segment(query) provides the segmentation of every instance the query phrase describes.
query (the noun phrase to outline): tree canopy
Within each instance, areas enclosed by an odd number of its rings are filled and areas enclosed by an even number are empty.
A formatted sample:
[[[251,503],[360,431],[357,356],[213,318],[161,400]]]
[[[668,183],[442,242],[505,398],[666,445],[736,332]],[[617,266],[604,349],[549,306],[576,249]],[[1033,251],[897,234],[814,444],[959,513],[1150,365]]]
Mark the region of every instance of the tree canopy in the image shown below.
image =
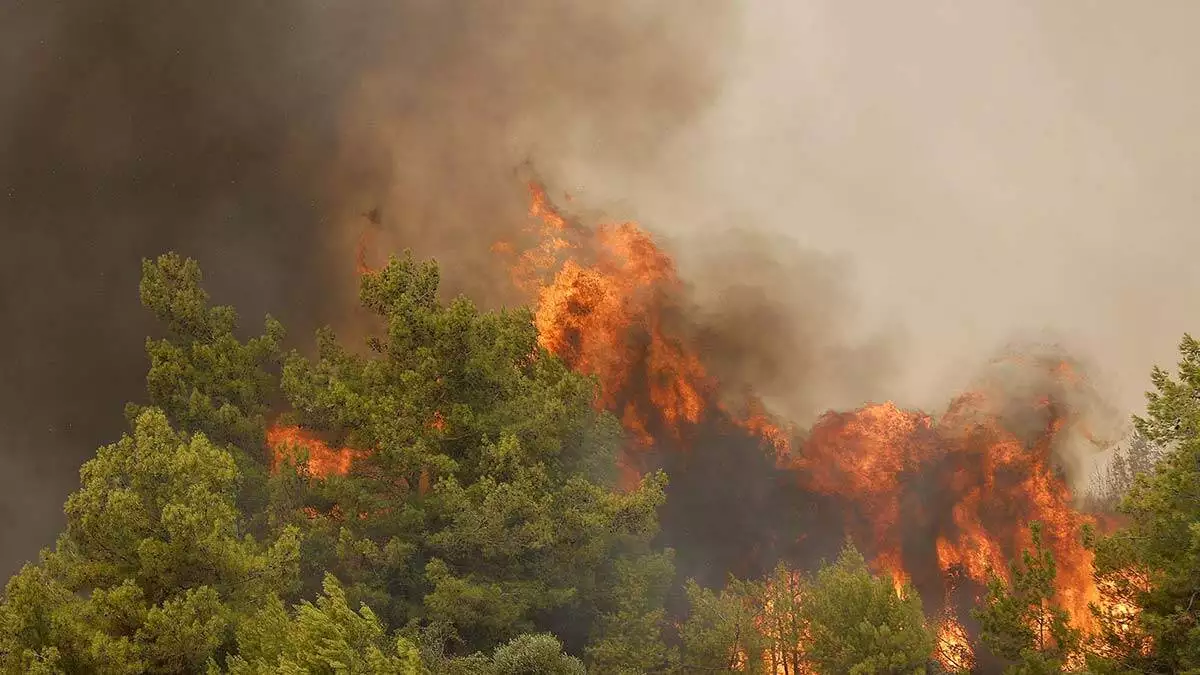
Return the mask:
[[[230,453],[200,433],[186,434],[174,430],[161,410],[150,408],[139,413],[131,434],[102,449],[81,469],[81,488],[66,501],[67,526],[53,550],[44,552],[38,565],[28,565],[9,581],[0,610],[0,657],[9,672],[187,672],[201,669],[228,648],[232,634],[248,610],[273,597],[293,591],[298,578],[299,532],[293,527],[282,528],[271,542],[259,542],[244,533],[244,520],[235,505],[238,471]]]
[[[540,347],[531,314],[525,309],[484,311],[465,299],[441,300],[437,265],[405,255],[361,279],[360,300],[379,330],[362,346],[344,344],[329,328],[318,332],[314,351],[284,350],[285,329],[268,316],[261,336],[242,338],[235,310],[210,304],[197,263],[169,253],[144,264],[140,299],[162,324],[162,336],[147,340],[147,397],[126,407],[130,431],[83,464],[79,488],[65,503],[66,526],[56,543],[9,580],[0,603],[0,668],[10,673],[360,673],[469,675],[699,673],[873,674],[942,672],[935,636],[916,591],[878,574],[849,542],[834,562],[809,571],[781,563],[770,575],[709,588],[676,574],[675,554],[657,539],[668,476],[652,471],[634,485],[617,486],[616,469],[623,431],[615,417],[595,407],[597,384]],[[1055,560],[1031,522],[1032,546],[992,581],[976,608],[979,645],[1012,673],[1200,673],[1200,405],[1200,344],[1185,336],[1178,377],[1155,368],[1145,416],[1135,420],[1138,432],[1102,477],[1096,503],[1120,506],[1121,526],[1091,539],[1098,583],[1123,602],[1093,608],[1098,629],[1082,634],[1054,599]],[[268,435],[287,428],[310,445],[283,453]],[[322,464],[316,448],[340,461]]]

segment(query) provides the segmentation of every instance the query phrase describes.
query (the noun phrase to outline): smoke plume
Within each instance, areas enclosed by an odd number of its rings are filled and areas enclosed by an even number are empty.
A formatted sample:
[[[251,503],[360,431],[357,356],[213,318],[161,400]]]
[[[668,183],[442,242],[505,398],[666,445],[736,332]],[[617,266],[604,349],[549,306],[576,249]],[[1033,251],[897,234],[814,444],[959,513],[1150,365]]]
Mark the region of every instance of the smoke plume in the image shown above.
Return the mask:
[[[366,227],[375,229],[377,252],[407,247],[443,258],[452,290],[482,294],[498,267],[484,258],[496,234],[520,226],[525,196],[512,170],[533,160],[545,171],[581,155],[613,167],[637,165],[716,97],[732,17],[716,3],[562,2],[533,4],[370,0],[349,5],[310,0],[280,4],[222,2],[179,5],[136,1],[7,2],[0,13],[0,310],[2,318],[0,381],[0,514],[7,524],[0,536],[0,571],[7,573],[51,541],[61,524],[61,503],[77,482],[78,464],[121,432],[123,402],[142,397],[143,337],[152,330],[137,304],[138,259],[172,249],[201,260],[216,300],[237,305],[250,329],[267,310],[281,318],[301,344],[318,324],[347,324],[355,276],[353,244]],[[378,208],[377,226],[359,215]]]
[[[1200,6],[1183,0],[1156,3],[1153,8],[1098,1],[1085,11],[1026,0],[983,7],[931,2],[880,7],[870,2],[755,2],[744,9],[740,46],[727,68],[728,84],[719,101],[643,174],[613,174],[575,165],[575,182],[587,185],[590,201],[635,214],[641,222],[681,240],[677,250],[730,226],[779,235],[849,263],[841,284],[857,303],[857,318],[868,325],[849,327],[860,338],[881,330],[902,336],[900,367],[873,397],[897,399],[908,405],[936,408],[984,361],[1014,338],[1063,343],[1099,367],[1092,375],[1113,394],[1122,414],[1142,407],[1150,364],[1171,365],[1181,333],[1197,329],[1193,317],[1200,280],[1191,252],[1200,244],[1195,195],[1200,141],[1192,130],[1200,105],[1194,81],[1200,74],[1200,53],[1186,28],[1200,19]],[[697,278],[705,266],[681,259],[682,277]]]

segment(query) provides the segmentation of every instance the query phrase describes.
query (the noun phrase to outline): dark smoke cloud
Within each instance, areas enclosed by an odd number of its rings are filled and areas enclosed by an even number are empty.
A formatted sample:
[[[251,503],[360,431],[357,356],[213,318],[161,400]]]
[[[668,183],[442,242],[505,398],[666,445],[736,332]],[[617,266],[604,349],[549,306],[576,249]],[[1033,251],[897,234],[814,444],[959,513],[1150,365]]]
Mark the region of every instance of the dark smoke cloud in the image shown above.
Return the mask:
[[[378,251],[394,251],[418,241],[420,251],[438,256],[449,276],[449,293],[465,292],[477,299],[514,301],[517,297],[496,291],[507,286],[507,274],[490,248],[499,240],[509,240],[525,224],[529,195],[523,183],[529,167],[557,190],[572,191],[576,186],[561,183],[562,167],[579,159],[600,170],[633,171],[651,161],[671,132],[686,126],[719,93],[718,61],[728,45],[733,14],[720,3],[645,3],[637,1],[539,3],[536,9],[514,10],[512,3],[481,3],[465,15],[451,4],[427,3],[412,36],[390,45],[389,62],[420,62],[419,69],[386,68],[366,74],[344,124],[345,153],[374,167],[371,176],[341,175],[343,193],[356,195],[341,216],[348,242],[363,228],[358,212],[382,205],[383,235],[376,240]],[[433,45],[423,37],[430,29],[446,36]]]
[[[727,390],[750,391],[766,399],[773,411],[802,426],[830,408],[855,407],[873,398],[895,374],[904,334],[895,330],[884,331],[875,326],[865,334],[856,324],[859,303],[847,281],[853,276],[846,260],[804,248],[791,239],[742,227],[683,240],[678,244],[691,250],[688,329],[711,371]]]
[[[636,164],[716,94],[727,14],[714,3],[567,2],[526,4],[411,0],[346,4],[320,1],[176,3],[70,0],[6,3],[0,11],[0,418],[0,519],[0,571],[7,572],[48,543],[61,525],[61,503],[77,481],[78,464],[121,432],[121,405],[142,395],[143,338],[151,329],[136,302],[137,260],[171,248],[200,259],[217,300],[237,305],[250,326],[267,310],[282,318],[301,341],[316,324],[344,321],[354,263],[349,241],[366,222],[358,214],[382,206],[380,250],[408,247],[444,258],[450,290],[483,292],[495,277],[486,245],[519,222],[524,195],[512,169],[529,159],[551,176],[559,164],[583,155],[613,166]]]

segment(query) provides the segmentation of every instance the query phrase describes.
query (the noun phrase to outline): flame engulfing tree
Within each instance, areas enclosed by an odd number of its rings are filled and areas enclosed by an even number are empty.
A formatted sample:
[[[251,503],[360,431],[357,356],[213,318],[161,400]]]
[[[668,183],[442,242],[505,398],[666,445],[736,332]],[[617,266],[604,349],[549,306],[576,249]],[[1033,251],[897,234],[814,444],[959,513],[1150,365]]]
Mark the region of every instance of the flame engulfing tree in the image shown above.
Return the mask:
[[[934,637],[926,624],[919,597],[911,586],[897,590],[890,579],[871,574],[863,555],[848,545],[834,563],[821,567],[814,575],[804,575],[781,564],[767,579],[757,583],[735,582],[719,594],[690,584],[691,614],[681,631],[684,638],[680,672],[740,672],[785,675],[817,674],[924,673],[933,661]]]
[[[362,300],[385,327],[364,356],[344,349],[324,330],[315,361],[296,354],[281,359],[282,328],[268,319],[267,335],[244,342],[235,337],[236,316],[231,308],[209,306],[195,262],[169,254],[143,266],[142,300],[168,326],[165,338],[148,342],[150,407],[130,406],[136,431],[84,466],[82,489],[67,502],[68,528],[55,549],[10,581],[0,609],[0,665],[13,672],[190,672],[226,668],[240,673],[339,668],[354,672],[412,672],[432,654],[439,666],[470,667],[471,652],[493,651],[488,673],[522,672],[530,663],[550,664],[546,639],[523,639],[521,634],[553,627],[580,654],[585,643],[607,646],[621,668],[660,648],[661,596],[629,596],[624,583],[638,577],[665,589],[674,577],[669,552],[650,554],[665,478],[650,474],[633,491],[614,490],[617,422],[593,409],[594,385],[540,349],[527,311],[482,313],[463,299],[445,306],[437,297],[438,269],[405,258],[363,279]],[[294,410],[267,434],[265,416],[275,391],[284,393]],[[563,672],[578,672],[578,662],[560,654]]]
[[[613,418],[593,408],[594,384],[539,347],[532,319],[527,310],[482,312],[463,297],[444,305],[438,297],[438,267],[405,257],[363,276],[360,299],[384,329],[369,341],[366,356],[350,352],[323,331],[315,362],[293,353],[284,366],[282,387],[294,410],[293,421],[359,452],[342,473],[324,477],[280,472],[275,483],[280,518],[292,521],[306,534],[306,580],[328,569],[347,582],[349,594],[378,606],[391,625],[440,624],[452,653],[490,649],[524,632],[554,628],[577,650],[590,637],[612,650],[657,635],[628,625],[643,619],[652,632],[662,610],[642,594],[632,606],[620,592],[630,579],[659,568],[657,586],[668,586],[673,575],[670,558],[650,553],[649,541],[657,532],[656,508],[663,500],[664,476],[651,473],[630,491],[613,490],[619,428]]]
[[[1153,391],[1147,393],[1147,415],[1135,419],[1136,427],[1149,443],[1164,449],[1154,466],[1138,474],[1119,505],[1124,526],[1097,543],[1097,570],[1115,588],[1122,605],[1100,616],[1105,622],[1098,651],[1098,672],[1129,672],[1174,673],[1200,672],[1200,550],[1200,344],[1187,334],[1181,342],[1177,376],[1155,367],[1152,374]]]
[[[925,623],[920,600],[912,586],[905,586],[897,593],[891,580],[871,575],[864,558],[854,548],[847,548],[835,563],[819,570],[802,596],[801,614],[807,626],[808,641],[804,648],[806,659],[815,672],[824,674],[911,673],[923,672],[933,653],[934,639]]]
[[[66,503],[67,527],[54,548],[9,580],[0,607],[0,670],[7,672],[321,672],[478,675],[613,673],[939,673],[947,643],[972,653],[966,630],[949,615],[932,632],[904,572],[909,539],[892,537],[906,518],[882,481],[923,476],[930,456],[958,479],[1004,466],[1017,492],[986,493],[987,480],[962,494],[987,496],[953,510],[956,538],[926,538],[937,575],[956,564],[970,576],[1008,556],[1011,546],[981,546],[1000,526],[1019,535],[1032,516],[1046,516],[1046,527],[1010,539],[1028,550],[993,581],[978,615],[984,643],[1016,672],[1200,672],[1200,569],[1195,523],[1200,522],[1200,344],[1186,337],[1178,379],[1156,369],[1148,416],[1136,422],[1148,448],[1162,448],[1160,460],[1121,468],[1123,525],[1086,549],[1077,535],[1091,533],[1047,459],[984,415],[982,425],[954,417],[975,404],[953,409],[937,426],[918,414],[883,405],[826,418],[799,444],[763,416],[731,413],[669,339],[657,357],[696,388],[668,387],[653,395],[683,416],[638,417],[604,399],[604,344],[562,343],[580,353],[555,356],[531,310],[484,312],[462,298],[445,304],[438,296],[438,268],[405,257],[363,277],[361,299],[380,331],[359,352],[322,330],[314,358],[282,352],[283,327],[268,319],[264,335],[242,341],[232,308],[209,306],[196,263],[168,254],[143,267],[142,300],[167,327],[165,338],[149,341],[148,405],[128,407],[133,432],[101,450],[81,471],[81,487]],[[725,423],[775,448],[762,458],[780,475],[859,501],[862,514],[885,516],[861,540],[870,562],[852,548],[812,575],[781,565],[771,574],[713,589],[687,584],[690,614],[670,606],[678,591],[675,553],[656,540],[667,478],[631,460],[641,431],[698,433],[713,428],[690,420],[690,393],[703,393]],[[1048,398],[1031,419],[1036,441],[1055,438],[1062,420]],[[1016,499],[1043,496],[1022,518],[986,506]],[[932,452],[961,437],[979,452]],[[600,383],[568,366],[586,362]],[[614,298],[598,293],[599,311]],[[268,426],[269,413],[291,406]]]
[[[1023,551],[1021,560],[1010,565],[1007,581],[997,575],[990,581],[987,596],[975,614],[981,626],[983,643],[997,656],[1013,663],[1006,672],[1024,675],[1046,675],[1062,672],[1072,657],[1077,656],[1081,638],[1080,631],[1070,626],[1068,613],[1054,602],[1056,565],[1052,552],[1043,546],[1040,525],[1036,523],[1031,526],[1032,549]]]

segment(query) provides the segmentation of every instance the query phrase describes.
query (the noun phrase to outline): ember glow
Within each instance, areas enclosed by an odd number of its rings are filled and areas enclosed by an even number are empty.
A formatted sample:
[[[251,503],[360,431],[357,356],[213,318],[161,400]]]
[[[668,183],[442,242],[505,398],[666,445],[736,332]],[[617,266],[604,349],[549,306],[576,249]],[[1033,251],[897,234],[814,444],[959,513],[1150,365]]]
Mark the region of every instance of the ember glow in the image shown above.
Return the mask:
[[[954,399],[943,413],[931,414],[881,402],[846,412],[828,412],[803,436],[776,421],[755,396],[725,392],[687,336],[687,296],[671,257],[636,222],[582,226],[554,207],[541,187],[532,184],[530,240],[524,248],[508,241],[495,248],[510,259],[514,281],[531,295],[540,344],[579,371],[599,379],[598,405],[615,413],[632,438],[623,461],[632,478],[646,465],[642,458],[665,445],[684,451],[709,420],[721,418],[776,452],[779,472],[790,473],[798,491],[835,500],[841,507],[842,523],[829,523],[849,535],[880,572],[891,576],[899,588],[910,581],[928,598],[949,598],[950,579],[963,579],[978,599],[990,574],[1006,575],[1007,563],[1031,545],[1029,523],[1042,522],[1044,541],[1057,558],[1057,596],[1076,626],[1087,629],[1094,623],[1088,605],[1103,600],[1092,575],[1093,556],[1082,544],[1082,529],[1092,518],[1076,510],[1056,455],[1067,438],[1089,438],[1070,402],[1087,383],[1074,365],[1058,356],[1018,354],[993,365],[1002,372],[1017,371],[1026,385],[1011,387],[1003,377],[992,378]],[[925,602],[931,615],[943,617],[937,629],[945,658],[957,662],[974,659],[966,632],[947,601]]]
[[[952,615],[947,615],[937,624],[935,658],[949,672],[970,672],[975,666],[974,650],[969,637],[963,625]]]
[[[346,475],[358,454],[351,448],[332,448],[314,435],[296,426],[271,426],[267,431],[267,444],[272,452],[271,470],[276,471],[281,461],[287,461],[304,466],[304,470],[310,475],[319,478],[323,478],[333,475]]]
[[[1101,598],[1096,609],[1099,615],[1102,632],[1094,637],[1096,651],[1103,655],[1117,656],[1121,653],[1139,653],[1149,656],[1153,647],[1153,641],[1138,624],[1140,608],[1137,602],[1138,595],[1150,591],[1149,575],[1143,570],[1127,568],[1103,575],[1098,582]]]

